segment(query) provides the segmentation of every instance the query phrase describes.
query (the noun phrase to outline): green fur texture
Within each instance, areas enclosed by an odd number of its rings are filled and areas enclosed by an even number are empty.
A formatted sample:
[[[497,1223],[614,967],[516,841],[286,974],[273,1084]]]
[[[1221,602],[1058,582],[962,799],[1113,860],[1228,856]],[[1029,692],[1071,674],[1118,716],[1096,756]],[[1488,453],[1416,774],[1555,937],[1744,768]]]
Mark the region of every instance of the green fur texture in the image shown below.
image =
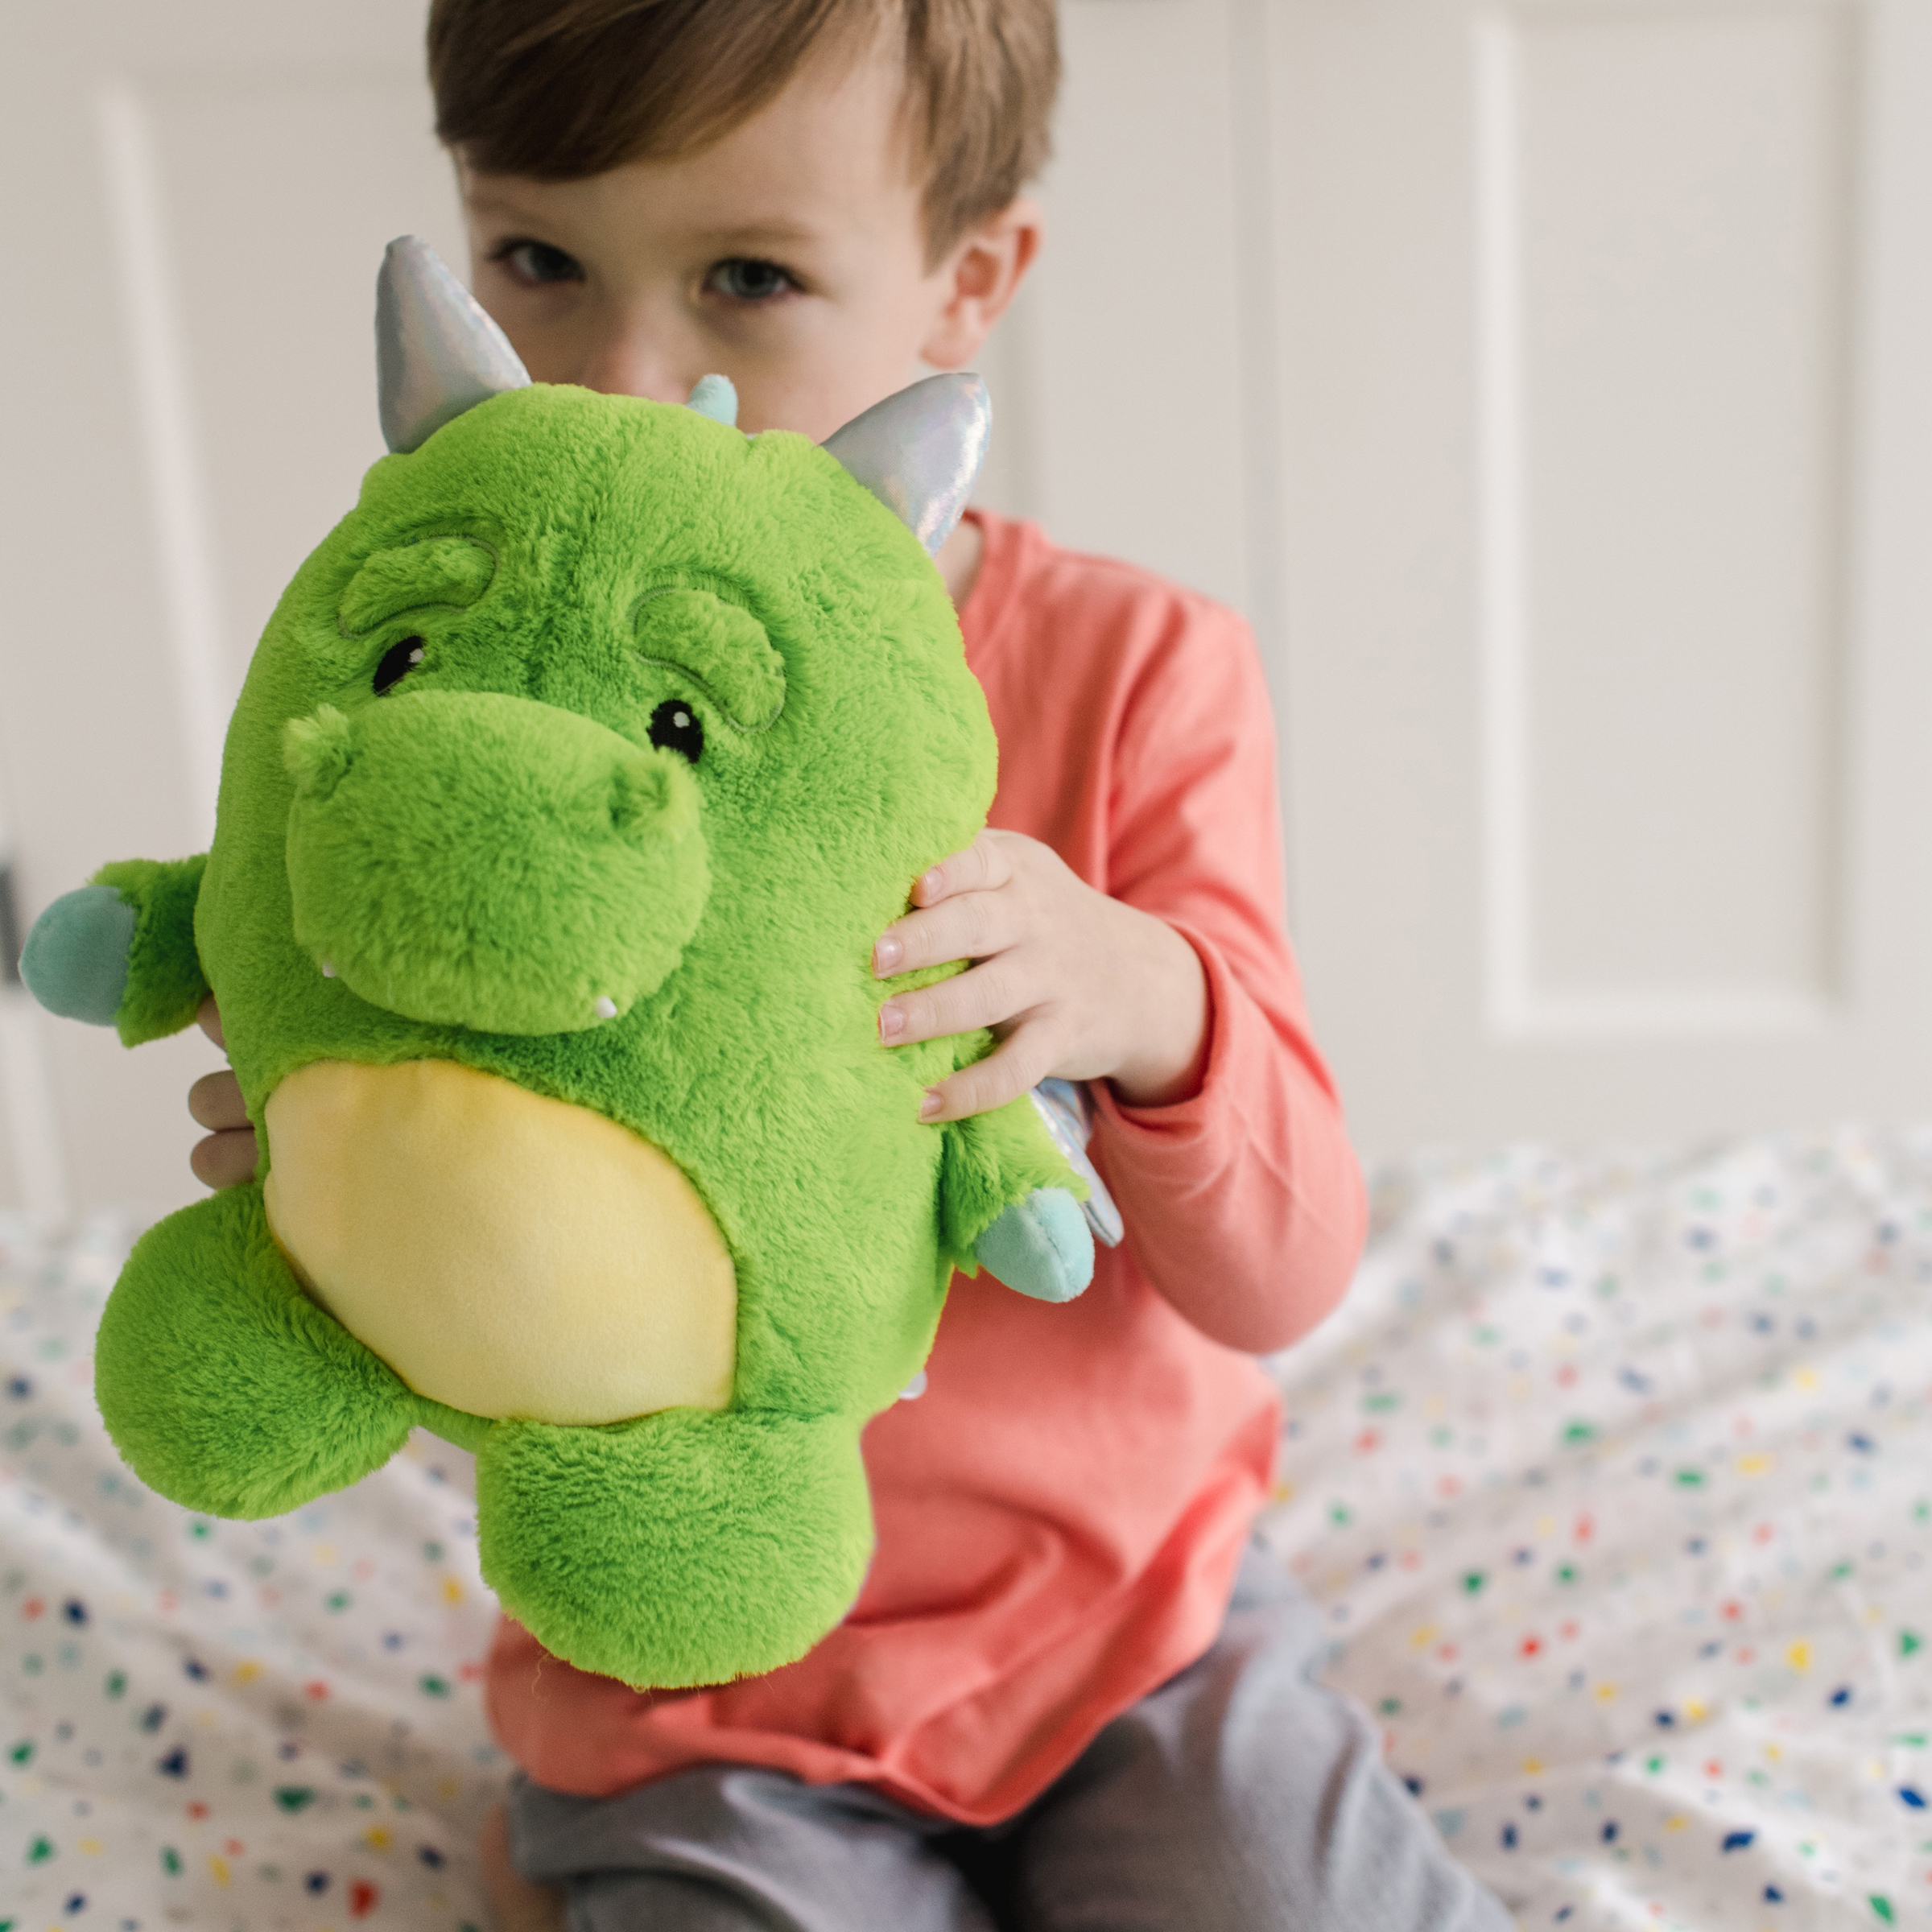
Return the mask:
[[[985,1034],[884,1051],[876,1009],[900,985],[871,978],[872,940],[905,910],[910,881],[978,832],[995,785],[995,741],[941,579],[910,531],[822,449],[786,433],[747,437],[693,411],[540,385],[493,398],[368,473],[358,503],[289,585],[256,653],[227,738],[216,841],[206,863],[104,873],[140,910],[119,1022],[130,1040],[184,1025],[211,984],[251,1119],[287,1076],[314,1061],[453,1060],[607,1117],[669,1154],[715,1219],[737,1270],[736,1372],[729,1405],[580,1428],[462,1415],[424,1401],[299,1289],[267,1227],[259,1187],[218,1196],[164,1221],[137,1246],[102,1322],[98,1394],[114,1439],[144,1480],[191,1507],[239,1516],[285,1510],[378,1467],[418,1420],[477,1450],[484,1571],[513,1612],[570,1662],[644,1686],[720,1682],[802,1655],[857,1595],[872,1542],[858,1433],[922,1366],[951,1274],[1009,1206],[1074,1183],[1027,1103],[939,1129],[918,1121],[923,1088],[990,1048]]]
[[[123,1044],[130,1047],[177,1032],[193,1023],[196,1009],[211,989],[195,944],[194,912],[206,862],[204,854],[173,861],[135,860],[111,863],[100,869],[89,883],[114,888],[136,911],[126,988],[114,1020]]]
[[[559,1429],[514,1422],[497,1424],[477,1453],[478,1523],[483,1567],[504,1608],[579,1667],[630,1680],[639,1652],[650,1656],[652,1684],[678,1688],[717,1682],[721,1641],[737,1674],[761,1674],[796,1658],[799,1632],[829,1630],[851,1606],[863,1579],[849,1553],[870,1548],[869,1508],[864,1474],[842,1416],[675,1410],[605,1428]],[[639,1579],[675,1576],[678,1587],[638,1591]]]

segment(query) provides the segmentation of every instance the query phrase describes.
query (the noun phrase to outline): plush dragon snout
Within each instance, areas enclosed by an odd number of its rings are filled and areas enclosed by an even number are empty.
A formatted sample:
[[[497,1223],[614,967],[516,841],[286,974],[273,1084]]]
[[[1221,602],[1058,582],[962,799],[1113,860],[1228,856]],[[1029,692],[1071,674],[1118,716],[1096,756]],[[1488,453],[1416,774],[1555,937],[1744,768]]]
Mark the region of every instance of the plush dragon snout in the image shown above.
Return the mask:
[[[350,717],[328,704],[285,726],[282,751],[296,791],[288,816],[287,859],[295,939],[324,975],[339,978],[361,998],[414,1020],[509,1035],[570,1033],[605,1024],[626,1013],[673,970],[700,919],[709,887],[699,794],[686,761],[675,751],[639,745],[594,720],[542,703],[491,693],[425,691],[385,696]]]

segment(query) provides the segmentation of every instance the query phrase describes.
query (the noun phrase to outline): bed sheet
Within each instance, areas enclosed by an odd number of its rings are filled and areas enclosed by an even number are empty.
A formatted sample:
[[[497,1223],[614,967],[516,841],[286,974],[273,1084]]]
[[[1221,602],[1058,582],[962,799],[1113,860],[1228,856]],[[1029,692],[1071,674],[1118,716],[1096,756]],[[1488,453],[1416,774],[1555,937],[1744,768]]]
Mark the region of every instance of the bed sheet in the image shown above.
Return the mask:
[[[24,1219],[0,1216],[0,1926],[14,1931],[351,1932],[353,1927],[486,1932],[473,1851],[476,1831],[506,1770],[482,1719],[478,1684],[495,1611],[477,1572],[469,1459],[422,1434],[386,1468],[349,1491],[270,1523],[227,1523],[178,1509],[135,1482],[115,1458],[91,1397],[93,1331],[136,1227],[100,1216],[60,1236]]]
[[[1262,1532],[1331,1620],[1331,1678],[1380,1715],[1389,1757],[1451,1843],[1532,1927],[1745,1932],[1932,1924],[1932,1133],[1843,1130],[1658,1155],[1569,1160],[1539,1150],[1408,1161],[1381,1174],[1370,1252],[1344,1310],[1275,1366],[1288,1402],[1281,1484]],[[477,1571],[468,1459],[427,1437],[357,1489],[270,1525],[227,1525],[175,1509],[129,1479],[101,1431],[89,1389],[92,1330],[134,1228],[103,1217],[62,1234],[0,1215],[0,1932],[71,1926],[218,1932],[486,1927],[470,1846],[506,1770],[481,1719],[478,1680],[493,1612]]]
[[[1459,1855],[1515,1908],[1524,1926],[1741,1932],[1932,1924],[1932,1133],[1846,1131],[1753,1141],[1670,1157],[1566,1160],[1537,1150],[1406,1163],[1381,1177],[1368,1257],[1343,1311],[1279,1364],[1290,1414],[1268,1538],[1325,1608],[1334,1633],[1329,1678],[1381,1716],[1387,1752]]]

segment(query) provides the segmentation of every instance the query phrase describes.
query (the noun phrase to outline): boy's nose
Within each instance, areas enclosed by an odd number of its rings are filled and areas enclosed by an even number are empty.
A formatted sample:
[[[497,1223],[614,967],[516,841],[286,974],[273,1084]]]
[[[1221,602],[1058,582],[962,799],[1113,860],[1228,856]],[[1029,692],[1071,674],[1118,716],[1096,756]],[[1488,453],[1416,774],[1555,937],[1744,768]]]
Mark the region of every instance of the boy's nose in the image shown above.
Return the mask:
[[[638,308],[611,305],[593,319],[585,339],[578,372],[570,380],[599,393],[638,397],[659,402],[683,403],[704,366],[695,345],[691,357],[678,353],[663,320]]]

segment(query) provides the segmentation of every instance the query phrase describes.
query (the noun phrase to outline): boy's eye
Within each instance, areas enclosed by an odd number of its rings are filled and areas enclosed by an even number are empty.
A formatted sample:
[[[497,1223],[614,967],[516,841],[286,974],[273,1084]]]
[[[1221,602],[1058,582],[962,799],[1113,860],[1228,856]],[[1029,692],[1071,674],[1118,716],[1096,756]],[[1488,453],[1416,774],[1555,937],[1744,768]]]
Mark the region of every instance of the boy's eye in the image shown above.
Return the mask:
[[[766,302],[799,287],[788,270],[776,263],[758,258],[730,258],[714,266],[707,279],[706,287],[734,300],[752,303]]]
[[[490,260],[506,263],[517,279],[529,285],[538,286],[585,279],[584,269],[573,256],[551,245],[537,241],[514,240],[503,243],[492,251]]]
[[[386,651],[378,663],[372,681],[376,695],[383,695],[424,660],[425,654],[424,639],[418,634],[402,638]]]
[[[695,712],[686,700],[674,698],[660,704],[653,712],[649,729],[650,741],[655,748],[675,749],[695,766],[701,756],[704,743],[704,732]]]

